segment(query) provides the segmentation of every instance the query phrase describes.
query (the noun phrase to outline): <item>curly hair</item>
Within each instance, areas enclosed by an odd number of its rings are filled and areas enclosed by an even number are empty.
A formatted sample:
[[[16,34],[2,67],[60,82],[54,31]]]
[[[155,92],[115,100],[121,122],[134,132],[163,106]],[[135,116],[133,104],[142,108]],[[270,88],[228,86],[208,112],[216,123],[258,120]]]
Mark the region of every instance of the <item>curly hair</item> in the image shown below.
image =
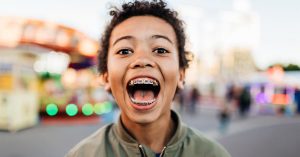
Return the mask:
[[[189,63],[191,59],[188,57],[190,53],[185,50],[185,45],[186,37],[183,26],[183,21],[178,18],[178,14],[177,12],[166,7],[168,5],[162,0],[154,0],[150,1],[138,0],[134,0],[136,1],[125,3],[123,4],[121,9],[116,8],[118,7],[113,7],[111,11],[109,12],[112,18],[109,24],[107,25],[103,35],[100,41],[100,47],[98,55],[98,71],[102,74],[107,72],[107,59],[109,47],[109,42],[111,34],[114,28],[119,24],[131,17],[136,16],[150,15],[162,19],[168,23],[172,26],[174,30],[176,35],[179,55],[179,66],[184,69],[188,68]]]

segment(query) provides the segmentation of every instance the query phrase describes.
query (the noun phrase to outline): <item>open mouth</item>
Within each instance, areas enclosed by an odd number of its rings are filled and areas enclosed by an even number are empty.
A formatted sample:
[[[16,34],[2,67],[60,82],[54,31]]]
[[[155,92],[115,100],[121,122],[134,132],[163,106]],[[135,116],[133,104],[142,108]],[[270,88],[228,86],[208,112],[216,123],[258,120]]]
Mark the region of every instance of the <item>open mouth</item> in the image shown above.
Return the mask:
[[[154,79],[146,77],[142,78],[136,78],[132,80],[129,81],[127,85],[127,91],[131,101],[136,105],[145,106],[149,105],[155,102],[160,90],[160,86],[158,81]]]

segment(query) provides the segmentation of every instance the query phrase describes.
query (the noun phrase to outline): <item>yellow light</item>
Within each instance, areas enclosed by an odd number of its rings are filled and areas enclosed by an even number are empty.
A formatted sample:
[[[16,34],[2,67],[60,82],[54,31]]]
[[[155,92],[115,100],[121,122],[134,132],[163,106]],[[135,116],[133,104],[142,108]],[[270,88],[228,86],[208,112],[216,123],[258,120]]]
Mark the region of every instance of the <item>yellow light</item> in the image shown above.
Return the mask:
[[[77,87],[75,86],[77,78],[77,74],[76,70],[69,68],[63,73],[62,78],[61,80],[63,85],[68,88]]]

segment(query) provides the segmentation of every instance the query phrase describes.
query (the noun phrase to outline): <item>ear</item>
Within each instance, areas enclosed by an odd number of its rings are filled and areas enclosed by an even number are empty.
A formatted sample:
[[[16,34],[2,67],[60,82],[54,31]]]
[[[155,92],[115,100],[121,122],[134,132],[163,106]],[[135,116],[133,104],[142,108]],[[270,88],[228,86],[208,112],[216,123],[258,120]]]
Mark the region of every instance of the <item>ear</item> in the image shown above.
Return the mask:
[[[104,89],[109,92],[111,92],[111,87],[110,82],[108,78],[108,73],[106,72],[100,75],[101,85],[104,86]]]
[[[179,77],[178,84],[177,85],[178,89],[183,89],[184,88],[185,80],[185,69],[181,68],[180,67],[179,73]]]

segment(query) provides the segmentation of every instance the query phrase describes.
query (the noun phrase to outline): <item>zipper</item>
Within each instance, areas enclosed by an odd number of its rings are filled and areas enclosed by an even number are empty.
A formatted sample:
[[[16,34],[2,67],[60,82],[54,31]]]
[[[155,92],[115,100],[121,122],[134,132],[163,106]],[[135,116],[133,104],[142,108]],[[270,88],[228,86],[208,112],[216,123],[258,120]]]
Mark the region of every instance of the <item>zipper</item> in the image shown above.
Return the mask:
[[[165,153],[165,151],[167,147],[165,145],[160,154],[160,157],[163,157]]]
[[[143,147],[140,143],[138,146],[141,154],[142,156],[143,157],[147,157]],[[167,147],[168,146],[164,146],[164,147],[161,152],[160,155],[160,157],[163,157],[165,153],[165,151]]]
[[[142,157],[147,157],[142,145],[140,143],[138,146],[140,151],[142,155]]]

